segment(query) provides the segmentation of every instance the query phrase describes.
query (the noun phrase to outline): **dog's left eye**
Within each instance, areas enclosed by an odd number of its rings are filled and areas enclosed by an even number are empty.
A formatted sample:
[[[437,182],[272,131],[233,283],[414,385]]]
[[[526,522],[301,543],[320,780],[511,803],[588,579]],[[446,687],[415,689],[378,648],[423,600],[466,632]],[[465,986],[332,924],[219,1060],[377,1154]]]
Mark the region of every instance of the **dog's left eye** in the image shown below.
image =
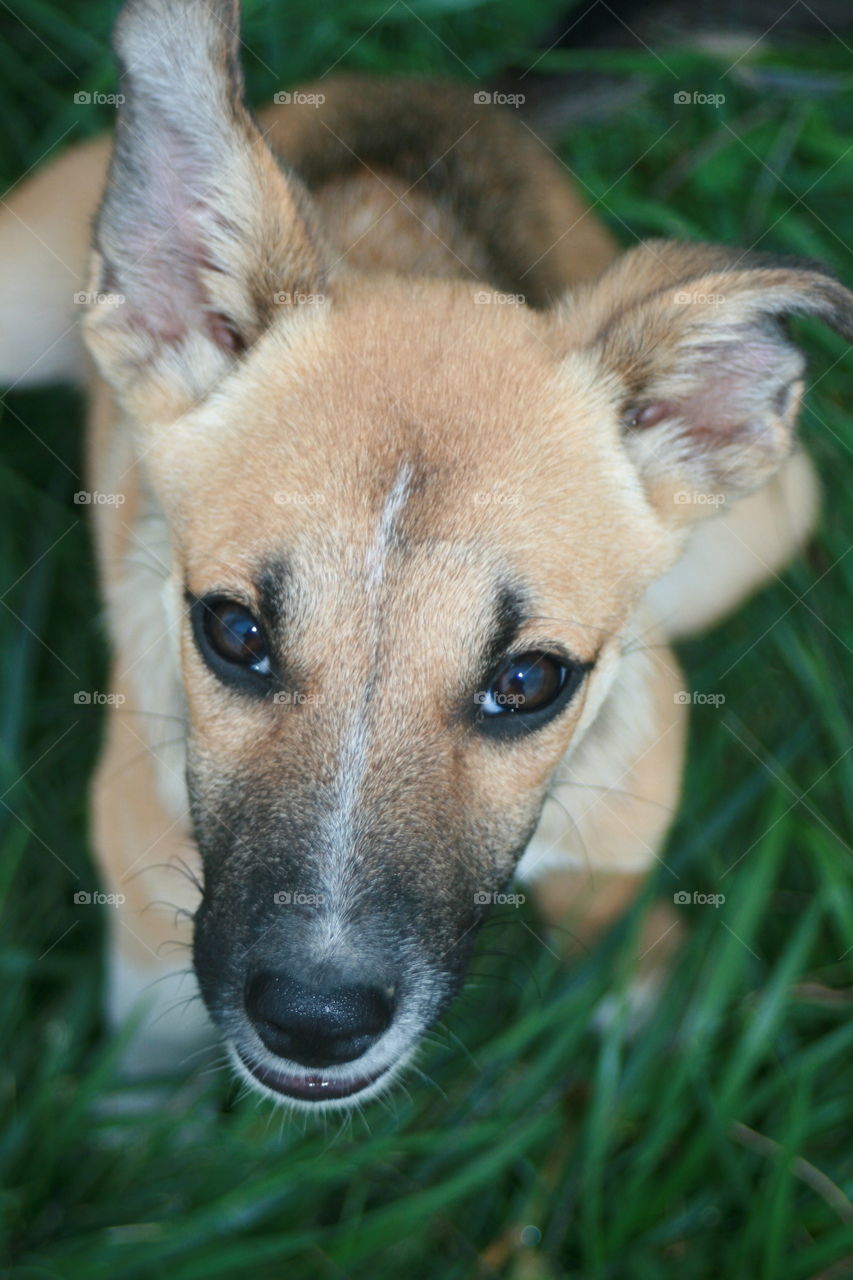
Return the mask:
[[[490,732],[524,732],[544,724],[560,711],[582,680],[586,667],[579,663],[571,663],[547,652],[529,651],[508,660],[492,675],[485,689],[478,694],[479,712],[477,717],[480,727]]]
[[[196,638],[203,653],[218,671],[223,664],[264,677],[271,675],[269,650],[262,626],[250,611],[237,601],[219,600],[198,600],[194,609]]]

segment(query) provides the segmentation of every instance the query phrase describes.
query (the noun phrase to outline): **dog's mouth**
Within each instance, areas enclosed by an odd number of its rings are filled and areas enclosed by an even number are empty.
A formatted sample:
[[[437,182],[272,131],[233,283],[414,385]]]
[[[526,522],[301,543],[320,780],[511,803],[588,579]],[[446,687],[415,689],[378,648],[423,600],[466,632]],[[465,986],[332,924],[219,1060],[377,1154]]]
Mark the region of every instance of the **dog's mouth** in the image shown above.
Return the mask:
[[[299,1073],[270,1067],[253,1060],[236,1049],[240,1062],[259,1084],[284,1097],[306,1103],[320,1103],[347,1099],[375,1085],[390,1071],[386,1066],[374,1074],[364,1074],[347,1078],[332,1078],[321,1071],[303,1072]]]

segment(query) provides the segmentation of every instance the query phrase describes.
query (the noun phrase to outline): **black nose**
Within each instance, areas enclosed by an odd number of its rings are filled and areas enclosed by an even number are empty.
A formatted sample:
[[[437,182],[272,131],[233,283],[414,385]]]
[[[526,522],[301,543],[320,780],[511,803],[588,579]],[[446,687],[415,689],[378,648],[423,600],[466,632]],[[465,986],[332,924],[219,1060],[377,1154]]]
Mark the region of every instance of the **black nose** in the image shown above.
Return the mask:
[[[361,985],[338,986],[331,988],[308,986],[282,971],[263,971],[252,976],[246,984],[245,1003],[247,1011],[265,1045],[275,1054],[309,1067],[322,1067],[351,1061],[361,1056],[389,1026],[393,1014],[392,991]]]

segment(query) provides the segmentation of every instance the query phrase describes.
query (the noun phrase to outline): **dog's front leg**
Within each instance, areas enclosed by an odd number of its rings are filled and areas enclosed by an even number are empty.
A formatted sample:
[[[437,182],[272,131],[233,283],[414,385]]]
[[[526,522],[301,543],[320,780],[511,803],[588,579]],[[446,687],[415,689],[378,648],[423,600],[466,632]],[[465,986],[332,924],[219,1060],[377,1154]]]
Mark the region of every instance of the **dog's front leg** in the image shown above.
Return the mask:
[[[158,792],[153,750],[143,733],[140,716],[131,709],[122,686],[117,686],[114,705],[110,706],[106,740],[93,785],[92,805],[94,846],[105,888],[117,901],[110,918],[106,1002],[106,1015],[111,1025],[118,1028],[133,1014],[142,1019],[126,1058],[127,1074],[148,1074],[180,1067],[189,1056],[213,1041],[213,1032],[198,992],[192,965],[192,917],[201,895],[197,854],[189,835],[188,815],[172,813]]]
[[[681,673],[670,649],[657,645],[655,635],[647,632],[623,661],[623,669],[584,740],[559,770],[536,833],[520,867],[520,877],[531,884],[538,908],[546,920],[563,931],[565,955],[572,958],[584,953],[629,908],[653,866],[662,862],[661,851],[679,801],[685,740],[686,710]],[[658,984],[681,938],[678,916],[670,904],[660,901],[647,912],[637,944],[635,993],[638,1003]]]

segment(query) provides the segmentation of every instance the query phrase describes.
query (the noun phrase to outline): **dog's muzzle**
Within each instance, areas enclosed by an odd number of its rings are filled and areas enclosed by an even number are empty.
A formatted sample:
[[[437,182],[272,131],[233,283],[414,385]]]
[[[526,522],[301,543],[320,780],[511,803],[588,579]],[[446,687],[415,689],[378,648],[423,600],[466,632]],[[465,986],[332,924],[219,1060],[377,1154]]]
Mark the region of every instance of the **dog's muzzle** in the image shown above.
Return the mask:
[[[285,854],[268,852],[251,861],[209,851],[205,857],[205,892],[194,922],[193,959],[201,993],[213,1020],[224,1037],[235,1067],[246,1084],[274,1099],[307,1110],[354,1106],[384,1092],[414,1055],[423,1037],[461,987],[479,927],[488,909],[478,900],[464,859],[447,860],[450,870],[417,878],[411,863],[377,845],[368,866],[366,853],[356,875],[328,872],[329,859],[303,852],[308,836]],[[418,867],[430,867],[430,859],[421,856]],[[312,891],[298,894],[296,888],[307,883]]]
[[[398,1054],[391,1063],[380,1041],[391,1028],[396,1012],[396,988],[392,982],[369,982],[326,968],[315,972],[305,965],[299,975],[285,968],[256,970],[248,975],[243,989],[243,1007],[251,1032],[250,1038],[238,1037],[233,1046],[234,1059],[257,1084],[284,1098],[303,1103],[341,1102],[379,1084],[383,1077],[392,1075]]]
[[[240,1062],[258,1083],[273,1092],[295,1101],[307,1103],[342,1102],[379,1083],[388,1072],[384,1069],[375,1074],[359,1075],[337,1079],[321,1071],[314,1071],[298,1074],[291,1071],[281,1070],[252,1061],[241,1052],[237,1051]]]
[[[310,1068],[327,1068],[361,1058],[389,1026],[393,1016],[393,987],[382,988],[357,985],[325,987],[305,984],[286,972],[264,971],[252,976],[246,985],[245,1007],[261,1039],[273,1054]]]

